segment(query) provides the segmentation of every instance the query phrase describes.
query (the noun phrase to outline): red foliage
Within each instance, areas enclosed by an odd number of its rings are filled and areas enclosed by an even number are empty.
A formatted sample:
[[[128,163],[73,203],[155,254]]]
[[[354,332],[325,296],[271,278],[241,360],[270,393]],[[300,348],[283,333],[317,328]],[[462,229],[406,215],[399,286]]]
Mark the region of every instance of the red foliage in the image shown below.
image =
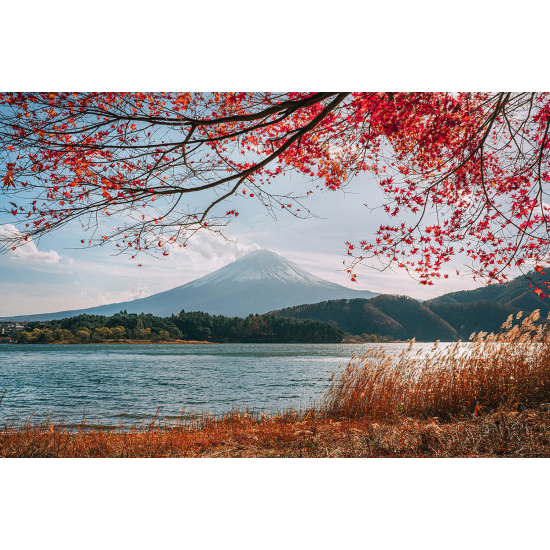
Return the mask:
[[[549,208],[544,202],[549,178],[550,95],[543,93],[337,93],[276,93],[0,93],[0,156],[3,194],[18,202],[3,212],[14,215],[19,232],[4,240],[6,249],[23,244],[25,239],[52,231],[77,218],[88,228],[110,226],[110,236],[88,244],[115,241],[122,252],[166,253],[166,247],[183,243],[198,230],[220,231],[237,211],[214,215],[214,206],[237,193],[241,199],[257,198],[267,209],[279,208],[303,218],[310,214],[302,201],[307,195],[280,196],[271,190],[281,176],[294,170],[330,190],[342,189],[357,173],[371,171],[386,194],[385,211],[392,220],[400,215],[418,215],[415,224],[394,221],[381,226],[373,242],[365,240],[356,245],[347,243],[351,274],[356,263],[368,262],[405,269],[426,285],[442,275],[442,267],[458,253],[471,258],[473,274],[489,281],[505,281],[505,267],[547,263]],[[203,193],[206,207],[194,210],[184,206],[188,193]],[[425,215],[432,213],[435,220],[428,225]]]

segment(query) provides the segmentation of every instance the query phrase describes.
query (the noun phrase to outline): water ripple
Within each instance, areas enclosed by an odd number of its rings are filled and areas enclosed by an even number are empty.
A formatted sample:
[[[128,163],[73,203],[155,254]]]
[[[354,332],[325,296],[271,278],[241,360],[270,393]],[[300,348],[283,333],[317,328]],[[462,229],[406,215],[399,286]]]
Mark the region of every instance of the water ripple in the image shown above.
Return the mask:
[[[0,345],[0,393],[8,388],[0,407],[0,422],[22,422],[34,415],[34,419],[48,419],[81,422],[83,417],[115,425],[130,424],[137,420],[148,422],[160,407],[159,419],[181,418],[183,408],[187,414],[200,411],[227,412],[240,405],[254,407],[256,411],[272,411],[293,406],[301,407],[318,398],[329,378],[328,372],[336,371],[339,364],[346,363],[353,354],[360,356],[379,348],[380,344],[225,344],[221,345],[157,345],[151,346],[129,345]],[[389,351],[401,351],[406,344],[385,344]],[[415,346],[430,347],[430,343]]]

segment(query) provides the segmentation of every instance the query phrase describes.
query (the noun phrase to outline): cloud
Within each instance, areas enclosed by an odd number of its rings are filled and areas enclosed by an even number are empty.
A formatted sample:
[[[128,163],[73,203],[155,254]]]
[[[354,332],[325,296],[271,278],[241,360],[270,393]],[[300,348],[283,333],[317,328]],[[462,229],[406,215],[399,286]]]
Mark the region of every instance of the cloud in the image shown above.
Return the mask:
[[[139,283],[137,289],[133,291],[132,290],[128,290],[117,293],[109,293],[98,295],[99,305],[105,305],[115,303],[130,301],[141,298],[147,296],[146,291],[148,287]]]
[[[40,251],[31,238],[28,242],[14,250],[9,252],[9,256],[13,259],[19,260],[31,263],[35,263],[58,264],[62,257],[56,252],[52,250],[48,251]],[[0,238],[5,237],[11,237],[20,236],[21,232],[12,224],[0,225]]]
[[[261,248],[256,244],[246,246],[234,241],[226,240],[223,237],[206,232],[202,232],[190,239],[187,249],[189,254],[197,258],[206,259],[210,261],[218,261],[228,263],[237,260],[252,251]]]
[[[189,272],[195,278],[216,270],[240,258],[253,251],[261,248],[258,244],[244,245],[234,241],[226,240],[221,236],[204,231],[196,234],[189,240],[186,248],[174,248],[168,258],[169,262],[174,262],[177,271]]]

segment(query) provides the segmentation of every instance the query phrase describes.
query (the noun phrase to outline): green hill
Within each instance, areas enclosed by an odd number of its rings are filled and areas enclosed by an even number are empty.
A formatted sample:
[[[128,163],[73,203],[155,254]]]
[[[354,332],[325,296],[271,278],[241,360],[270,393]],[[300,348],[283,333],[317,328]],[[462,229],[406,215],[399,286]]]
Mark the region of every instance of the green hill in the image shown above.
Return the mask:
[[[540,309],[542,315],[546,315],[550,310],[550,299],[542,299],[533,292],[533,287],[529,287],[529,283],[539,285],[544,281],[550,278],[547,274],[540,275],[532,271],[527,274],[516,278],[505,284],[495,284],[473,290],[461,291],[449,293],[425,302],[425,305],[431,308],[433,304],[448,303],[456,303],[463,304],[476,302],[481,300],[510,305],[524,311],[532,311],[536,309]]]
[[[371,334],[397,339],[409,339],[414,337],[419,341],[433,341],[438,339],[448,341],[457,339],[457,333],[448,323],[416,300],[406,296],[381,295],[371,299],[355,299],[331,300],[314,304],[307,304],[278,310],[271,313],[280,316],[293,317],[301,319],[313,319],[331,323],[354,335]]]
[[[423,303],[453,327],[462,339],[467,339],[473,331],[499,332],[502,324],[510,314],[516,314],[521,310],[527,315],[538,308],[544,319],[550,310],[550,298],[542,299],[534,293],[533,286],[529,288],[529,283],[542,286],[541,283],[549,277],[544,274],[540,275],[534,272],[530,272],[525,276],[520,276],[505,284],[499,285],[491,285],[473,290],[449,293]]]
[[[486,300],[480,300],[472,303],[451,303],[439,302],[430,304],[430,309],[441,318],[454,328],[462,340],[467,340],[472,333],[481,331],[498,333],[501,326],[510,314],[517,314],[521,309],[508,304],[503,304]]]
[[[414,299],[407,296],[387,295],[380,295],[370,300],[372,304],[385,314],[399,323],[405,330],[408,338],[414,337],[418,341],[432,341],[436,340],[451,341],[457,339],[457,333],[453,327],[423,304]]]
[[[373,334],[386,336],[396,339],[406,339],[406,331],[400,324],[374,306],[369,299],[359,299],[349,299],[331,300],[313,304],[306,304],[277,310],[272,313],[278,316],[290,317],[323,321],[336,325],[345,331],[354,335],[367,334]]]
[[[547,276],[529,272],[530,280],[522,276],[502,285],[492,285],[473,290],[453,292],[422,303],[407,296],[389,295],[380,295],[370,299],[349,299],[333,300],[312,304],[306,304],[274,311],[274,315],[324,321],[337,326],[353,335],[374,335],[388,339],[401,340],[414,338],[418,341],[451,341],[459,339],[467,340],[472,333],[481,331],[498,333],[509,315],[522,311],[527,315],[536,309],[541,311],[541,323],[550,310],[550,299],[541,299],[528,284],[540,284]]]

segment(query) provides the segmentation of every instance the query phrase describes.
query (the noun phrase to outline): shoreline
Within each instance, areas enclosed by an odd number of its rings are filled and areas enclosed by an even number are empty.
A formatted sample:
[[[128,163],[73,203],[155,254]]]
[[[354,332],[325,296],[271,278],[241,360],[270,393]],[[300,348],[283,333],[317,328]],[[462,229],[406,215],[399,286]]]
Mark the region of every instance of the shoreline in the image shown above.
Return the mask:
[[[484,415],[467,414],[447,419],[394,416],[383,420],[366,417],[341,417],[312,411],[301,413],[284,412],[271,415],[250,415],[246,412],[235,412],[213,418],[204,417],[197,422],[176,427],[159,424],[155,417],[149,424],[121,430],[107,430],[91,425],[64,431],[63,426],[45,423],[15,427],[5,426],[0,432],[0,458],[91,457],[129,458],[133,457],[276,458],[462,458],[550,457],[550,411],[546,403],[542,407],[525,409],[521,411],[501,410]]]
[[[122,340],[87,341],[89,342],[62,340],[64,341],[46,342],[0,342],[0,345],[4,344],[7,345],[27,345],[31,346],[36,345],[99,345],[111,344],[114,345],[123,344],[150,345],[159,344],[208,344],[212,345],[229,344],[282,344],[315,345],[313,344],[324,345],[355,344],[370,344],[377,345],[394,344],[398,343],[403,344],[410,344],[410,340],[399,340],[387,342],[367,342],[344,340],[341,342],[272,342],[260,341],[256,342],[230,341],[226,342],[206,341],[184,340],[172,340],[168,341],[164,340],[160,341],[138,340],[120,339]],[[434,343],[418,341],[419,344],[426,343]]]
[[[205,341],[183,340],[159,341],[137,340],[106,340],[104,341],[87,342],[73,341],[39,342],[0,342],[0,344],[10,345],[24,345],[28,346],[43,345],[104,345],[108,344],[113,345],[125,345],[134,344],[138,345],[173,344],[208,344],[212,345],[231,344],[261,344],[274,345],[278,344],[315,345],[366,344],[381,345],[398,343],[405,344],[409,344],[409,341],[382,342],[352,342],[348,341],[336,342],[268,342],[264,341],[256,342],[231,341],[225,342]]]
[[[64,340],[66,341],[46,342],[27,342],[23,343],[13,342],[8,342],[5,344],[27,345],[31,346],[38,345],[102,345],[109,344],[113,345],[128,344],[150,345],[159,344],[220,344],[217,342],[186,340],[157,341],[141,340],[111,340],[88,342],[72,341]]]
[[[344,368],[330,377],[328,387],[309,407],[299,410],[293,408],[267,413],[236,407],[224,414],[194,413],[193,417],[167,417],[159,417],[162,406],[149,421],[111,427],[89,424],[75,424],[31,421],[0,425],[0,456],[9,457],[373,457],[550,457],[550,327],[544,335],[532,324],[535,314],[500,334],[499,339],[483,333],[472,343],[468,354],[457,353],[461,344],[457,343],[434,354],[437,344],[424,355],[388,355],[381,349],[372,355],[353,356]]]

